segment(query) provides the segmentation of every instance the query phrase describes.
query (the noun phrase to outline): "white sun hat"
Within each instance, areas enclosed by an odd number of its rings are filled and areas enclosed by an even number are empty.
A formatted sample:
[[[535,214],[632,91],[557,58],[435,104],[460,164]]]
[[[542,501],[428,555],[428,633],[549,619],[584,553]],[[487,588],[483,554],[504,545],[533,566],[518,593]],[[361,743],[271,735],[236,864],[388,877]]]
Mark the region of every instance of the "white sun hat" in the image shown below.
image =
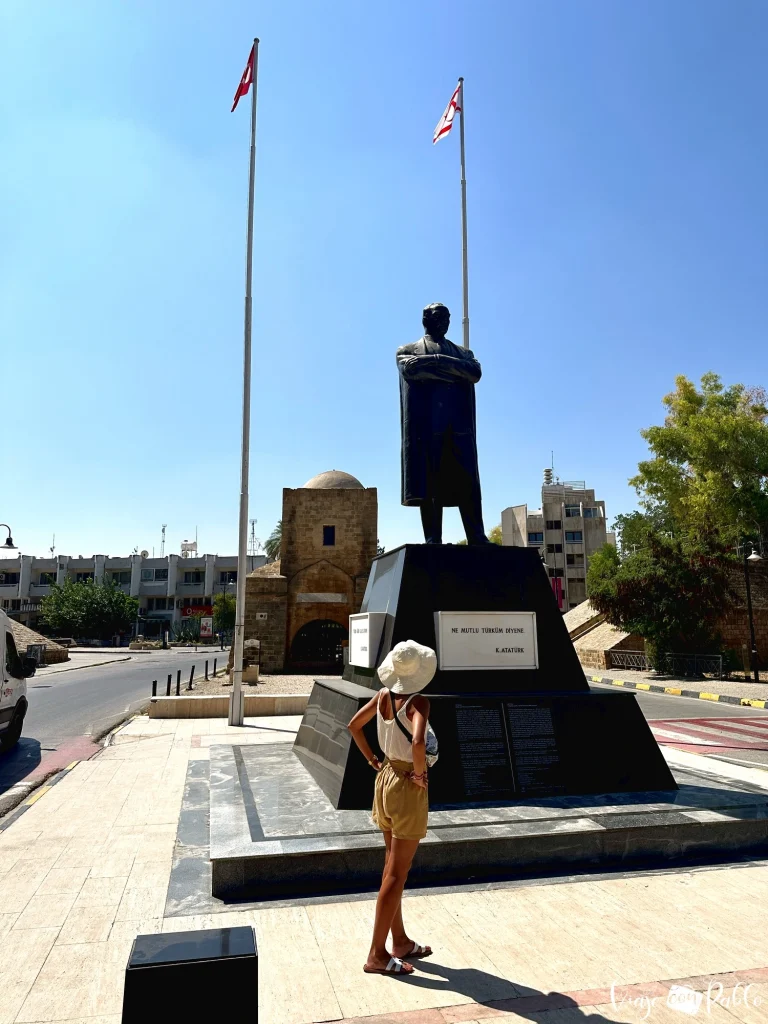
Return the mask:
[[[437,667],[437,660],[435,651],[412,640],[399,642],[389,653],[378,668],[378,675],[381,682],[395,694],[414,694],[425,688],[434,677]]]

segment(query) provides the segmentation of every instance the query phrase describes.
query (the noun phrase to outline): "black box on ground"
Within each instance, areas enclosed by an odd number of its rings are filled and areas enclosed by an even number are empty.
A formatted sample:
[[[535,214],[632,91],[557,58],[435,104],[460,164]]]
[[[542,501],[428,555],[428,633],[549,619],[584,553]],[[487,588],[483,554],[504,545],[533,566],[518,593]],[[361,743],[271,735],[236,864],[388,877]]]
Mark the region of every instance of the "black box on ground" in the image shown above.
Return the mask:
[[[255,1023],[258,1019],[257,998],[258,991],[257,952],[254,930],[250,927],[227,928],[136,936],[126,969],[122,1019],[122,1024],[149,1024],[172,1017],[184,1020],[185,1024],[207,1024],[221,1015],[222,1000],[235,991],[240,1006],[251,1002],[253,1010],[247,1018]]]

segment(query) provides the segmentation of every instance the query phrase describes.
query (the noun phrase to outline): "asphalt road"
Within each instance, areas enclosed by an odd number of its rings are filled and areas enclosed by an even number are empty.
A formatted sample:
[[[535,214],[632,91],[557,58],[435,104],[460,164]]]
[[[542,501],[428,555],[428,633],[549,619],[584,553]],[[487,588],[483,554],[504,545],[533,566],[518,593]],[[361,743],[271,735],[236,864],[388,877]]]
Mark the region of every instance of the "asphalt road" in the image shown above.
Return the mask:
[[[174,693],[177,670],[181,670],[182,688],[187,684],[191,667],[196,665],[196,674],[202,672],[207,657],[212,671],[212,659],[218,656],[219,666],[226,664],[227,652],[210,649],[172,650],[134,654],[130,660],[32,677],[28,682],[29,707],[21,740],[13,750],[0,757],[0,792],[29,776],[62,766],[60,762],[89,756],[89,747],[114,726],[150,700],[152,679],[158,679],[158,694],[165,694],[167,674],[171,673]]]
[[[660,743],[746,765],[768,769],[768,711],[754,708],[642,691],[626,690],[635,695],[639,705]],[[610,685],[589,683],[592,688],[617,692],[617,688]],[[755,724],[740,726],[739,720]],[[755,735],[748,735],[751,729]]]

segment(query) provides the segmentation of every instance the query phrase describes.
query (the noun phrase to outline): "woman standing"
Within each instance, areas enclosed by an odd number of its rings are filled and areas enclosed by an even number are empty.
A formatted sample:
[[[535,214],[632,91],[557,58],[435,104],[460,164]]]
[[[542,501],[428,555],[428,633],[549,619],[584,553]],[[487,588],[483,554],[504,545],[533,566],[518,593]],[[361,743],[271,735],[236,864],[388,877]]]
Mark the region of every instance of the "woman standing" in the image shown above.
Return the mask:
[[[418,694],[432,679],[436,670],[436,656],[434,651],[413,641],[406,641],[394,646],[377,671],[384,688],[351,719],[348,727],[358,747],[376,774],[372,819],[384,834],[386,854],[381,886],[378,894],[372,943],[364,971],[368,973],[411,974],[414,968],[404,960],[429,956],[433,950],[407,937],[402,918],[402,893],[416,849],[427,832],[428,802],[428,779],[426,757],[426,740],[430,706],[427,698]],[[377,719],[378,742],[385,756],[383,763],[374,755],[363,733],[363,728],[375,715]],[[392,935],[392,953],[387,952],[386,943],[390,930]]]

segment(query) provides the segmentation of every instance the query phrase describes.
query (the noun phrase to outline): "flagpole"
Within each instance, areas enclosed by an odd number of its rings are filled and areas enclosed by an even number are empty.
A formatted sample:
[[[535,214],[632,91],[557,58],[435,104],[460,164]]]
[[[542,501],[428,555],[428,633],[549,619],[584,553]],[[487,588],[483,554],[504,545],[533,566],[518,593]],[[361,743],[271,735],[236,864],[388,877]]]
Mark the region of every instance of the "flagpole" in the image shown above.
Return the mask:
[[[463,295],[463,317],[462,321],[463,333],[463,346],[465,350],[469,349],[469,314],[468,291],[468,256],[466,178],[465,159],[465,138],[464,125],[465,115],[464,92],[464,78],[460,77],[460,147],[461,178],[462,232],[462,273]]]
[[[236,615],[234,639],[232,692],[230,696],[228,724],[241,727],[244,723],[244,701],[242,687],[245,617],[248,529],[249,483],[249,460],[251,381],[252,288],[252,266],[256,120],[258,56],[259,39],[255,38],[253,44],[252,92],[246,259],[244,326],[243,383],[240,503],[239,522],[238,565],[236,597]]]

